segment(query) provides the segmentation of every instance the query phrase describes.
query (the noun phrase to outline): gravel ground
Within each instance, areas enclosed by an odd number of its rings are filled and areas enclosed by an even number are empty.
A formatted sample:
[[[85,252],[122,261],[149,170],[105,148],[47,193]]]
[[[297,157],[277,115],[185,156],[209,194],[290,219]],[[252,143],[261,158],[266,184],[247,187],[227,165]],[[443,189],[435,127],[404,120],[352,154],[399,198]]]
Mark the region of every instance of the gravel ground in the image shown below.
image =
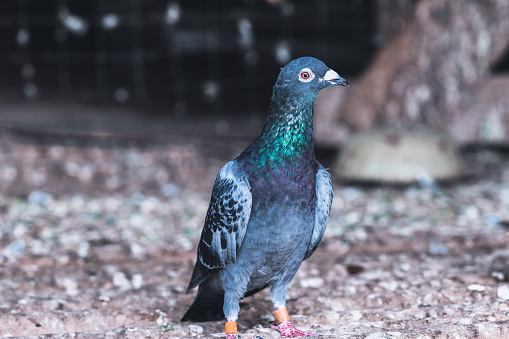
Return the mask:
[[[223,322],[192,324],[178,321],[194,297],[184,293],[193,267],[195,252],[214,178],[221,165],[231,156],[231,150],[213,158],[194,144],[176,144],[161,146],[100,147],[96,146],[77,147],[54,144],[9,143],[9,152],[2,152],[0,160],[0,309],[0,337],[69,338],[221,337]],[[319,249],[300,269],[290,288],[288,307],[295,325],[332,338],[509,338],[509,249],[509,158],[506,153],[483,149],[468,152],[466,159],[467,177],[463,180],[443,185],[401,187],[373,185],[368,186],[354,185],[335,180],[335,196],[327,232]],[[267,326],[272,308],[266,291],[245,300],[241,309],[239,328],[246,338],[256,334],[268,339],[279,336]]]

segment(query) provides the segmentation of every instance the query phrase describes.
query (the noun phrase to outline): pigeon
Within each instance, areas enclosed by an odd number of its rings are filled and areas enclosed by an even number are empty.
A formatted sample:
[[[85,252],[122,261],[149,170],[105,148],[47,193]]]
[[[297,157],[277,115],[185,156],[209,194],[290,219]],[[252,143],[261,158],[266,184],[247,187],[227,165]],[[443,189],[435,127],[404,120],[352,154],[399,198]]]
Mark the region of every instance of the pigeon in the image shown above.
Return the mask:
[[[274,307],[272,328],[278,330],[283,338],[315,335],[296,329],[291,322],[286,307],[286,298],[289,285],[303,261],[309,258],[317,248],[325,232],[333,197],[333,190],[329,174],[316,159],[314,151],[313,116],[313,107],[320,90],[336,85],[349,86],[348,82],[318,59],[311,57],[302,57],[292,61],[282,68],[275,84],[270,102],[269,113],[261,133],[256,140],[237,157],[222,168],[216,178],[197,250],[197,259],[187,292],[199,285],[198,291],[192,304],[181,320],[200,322],[226,319],[225,330],[227,339],[239,338],[237,328],[240,300],[270,286],[270,297]]]

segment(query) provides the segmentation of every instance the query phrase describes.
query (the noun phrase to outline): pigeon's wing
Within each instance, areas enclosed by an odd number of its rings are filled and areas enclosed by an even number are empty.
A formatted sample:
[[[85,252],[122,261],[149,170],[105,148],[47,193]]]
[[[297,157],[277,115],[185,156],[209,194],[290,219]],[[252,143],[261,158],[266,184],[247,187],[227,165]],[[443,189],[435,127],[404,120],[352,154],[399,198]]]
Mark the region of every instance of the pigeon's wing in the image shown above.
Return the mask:
[[[211,269],[224,268],[227,263],[235,263],[237,250],[242,243],[247,227],[252,205],[252,196],[249,183],[246,177],[238,175],[236,169],[236,161],[234,160],[225,165],[219,173],[216,179],[212,193],[210,204],[207,212],[204,226],[198,248],[198,259],[206,268]]]
[[[316,184],[315,188],[316,192],[315,203],[315,214],[313,231],[304,260],[308,259],[314,252],[318,246],[324,234],[330,211],[333,197],[333,189],[329,173],[318,163],[318,170],[316,176]]]

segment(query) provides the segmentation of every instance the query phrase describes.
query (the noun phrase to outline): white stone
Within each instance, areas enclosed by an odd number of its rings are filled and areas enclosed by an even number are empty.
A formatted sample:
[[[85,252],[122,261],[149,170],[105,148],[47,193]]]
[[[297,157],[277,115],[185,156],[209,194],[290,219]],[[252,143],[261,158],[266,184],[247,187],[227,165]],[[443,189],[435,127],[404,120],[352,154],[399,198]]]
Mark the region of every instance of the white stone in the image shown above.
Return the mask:
[[[486,287],[484,285],[476,284],[472,284],[467,287],[467,288],[472,291],[477,291],[481,292],[486,290]]]
[[[509,300],[509,285],[505,284],[507,285],[502,285],[498,287],[497,292],[497,296],[502,299],[505,300]]]
[[[204,330],[202,326],[193,324],[191,325],[188,326],[188,327],[191,333],[202,334]]]

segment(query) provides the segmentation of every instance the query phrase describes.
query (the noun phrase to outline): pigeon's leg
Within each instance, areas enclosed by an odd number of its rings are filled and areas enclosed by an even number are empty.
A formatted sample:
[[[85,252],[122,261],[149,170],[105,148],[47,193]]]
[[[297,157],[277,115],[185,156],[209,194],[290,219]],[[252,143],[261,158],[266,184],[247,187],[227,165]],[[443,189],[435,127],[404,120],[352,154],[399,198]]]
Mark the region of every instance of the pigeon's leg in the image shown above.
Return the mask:
[[[235,339],[240,338],[237,333],[237,324],[236,322],[238,318],[238,314],[240,310],[239,301],[235,293],[230,292],[226,291],[224,301],[223,311],[226,317],[227,321],[225,325],[226,339]]]
[[[240,310],[239,299],[235,292],[225,292],[223,311],[228,321],[225,324],[226,339],[242,339],[238,334],[237,329],[237,324],[238,314]],[[263,339],[263,337],[255,336],[249,339]]]
[[[282,338],[308,337],[315,336],[319,335],[311,333],[296,329],[291,322],[286,307],[286,297],[288,286],[287,285],[283,287],[273,286],[271,293],[271,298],[273,302],[276,309],[273,314],[275,321],[274,323],[271,323],[271,328],[276,330],[280,332]]]

